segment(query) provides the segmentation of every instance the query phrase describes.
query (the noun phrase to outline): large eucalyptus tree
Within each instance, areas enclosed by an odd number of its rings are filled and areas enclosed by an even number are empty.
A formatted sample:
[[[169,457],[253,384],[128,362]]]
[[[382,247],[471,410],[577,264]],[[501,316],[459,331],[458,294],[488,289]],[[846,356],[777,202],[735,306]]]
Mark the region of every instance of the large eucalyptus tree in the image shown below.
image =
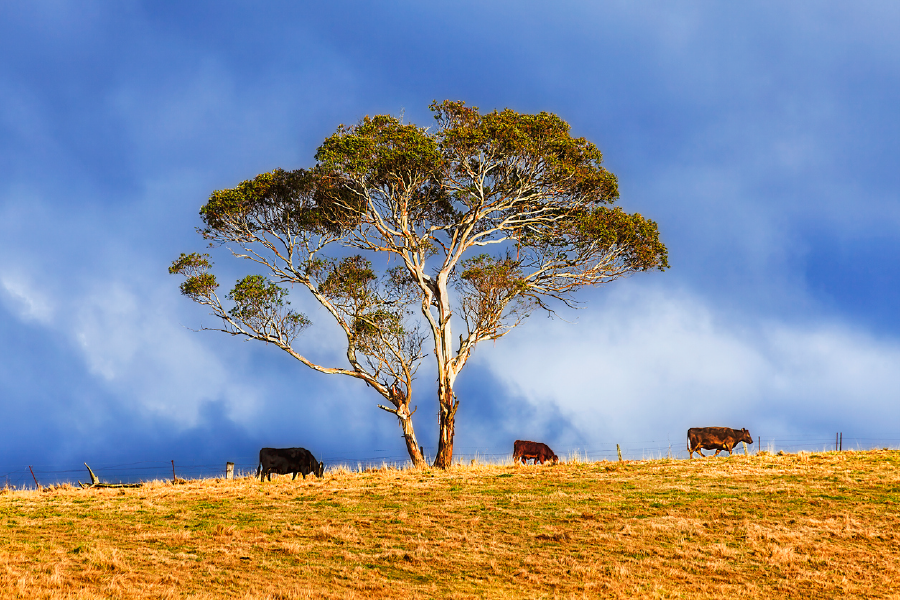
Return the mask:
[[[264,173],[229,190],[215,191],[201,211],[203,236],[215,244],[228,245],[234,256],[256,262],[267,274],[241,278],[222,302],[208,255],[183,254],[169,269],[187,277],[180,288],[187,297],[210,307],[223,324],[221,331],[272,343],[314,370],[362,379],[388,401],[379,407],[397,416],[413,463],[424,464],[409,410],[416,371],[429,350],[436,362],[439,433],[435,467],[451,465],[458,398],[454,392],[455,381],[479,342],[500,339],[534,311],[574,305],[573,292],[640,271],[668,268],[667,253],[654,222],[611,205],[618,199],[617,179],[602,166],[602,153],[588,140],[571,137],[568,124],[553,113],[523,114],[507,109],[483,115],[461,102],[447,101],[431,105],[437,122],[432,130],[382,114],[339,129],[320,146],[313,169]],[[289,307],[287,285],[305,290],[323,306],[345,333],[347,365],[326,367],[313,362],[298,347],[297,338],[310,320]],[[396,265],[377,274],[372,262]],[[378,260],[379,252],[394,259]]]

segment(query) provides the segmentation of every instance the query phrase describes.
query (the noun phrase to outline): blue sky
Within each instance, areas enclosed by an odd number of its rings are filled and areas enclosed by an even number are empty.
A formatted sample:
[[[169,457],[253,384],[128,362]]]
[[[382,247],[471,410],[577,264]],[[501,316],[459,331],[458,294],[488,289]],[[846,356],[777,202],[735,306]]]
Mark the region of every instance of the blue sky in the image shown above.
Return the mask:
[[[832,439],[837,430],[861,444],[900,444],[900,110],[900,6],[892,2],[756,2],[560,2],[550,6],[535,2],[265,3],[59,2],[0,5],[0,440],[0,476],[31,464],[48,471],[95,464],[252,462],[259,446],[305,446],[330,462],[404,456],[397,425],[362,384],[310,372],[271,348],[189,328],[213,324],[203,310],[182,297],[166,268],[180,252],[202,250],[197,212],[210,193],[274,168],[309,167],[317,145],[340,125],[369,114],[403,112],[407,121],[429,125],[431,100],[458,99],[481,108],[556,112],[604,152],[607,167],[619,176],[622,207],[655,219],[670,250],[670,271],[641,275],[581,294],[584,309],[553,320],[536,317],[496,344],[480,347],[459,381],[457,453],[505,454],[515,438],[544,440],[560,453],[580,449],[600,455],[619,441],[636,457],[669,445],[681,454],[688,426],[740,426],[781,446]],[[422,371],[416,427],[421,442],[434,449],[437,409]],[[340,338],[320,318],[305,347],[324,361],[340,361]],[[226,282],[246,269],[221,255],[216,266]]]

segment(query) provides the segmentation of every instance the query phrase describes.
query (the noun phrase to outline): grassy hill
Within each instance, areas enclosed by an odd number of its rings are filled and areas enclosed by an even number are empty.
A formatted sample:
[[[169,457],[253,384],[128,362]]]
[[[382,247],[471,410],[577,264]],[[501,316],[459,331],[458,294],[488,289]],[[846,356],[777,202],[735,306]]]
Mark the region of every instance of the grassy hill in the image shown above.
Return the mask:
[[[900,597],[900,451],[878,451],[628,462],[567,463],[556,466],[475,465],[455,467],[449,471],[384,469],[363,474],[334,469],[321,480],[199,480],[180,485],[154,481],[140,488],[79,490],[64,486],[35,491],[0,491],[0,597],[5,598],[421,598],[561,598],[612,597],[767,598]]]

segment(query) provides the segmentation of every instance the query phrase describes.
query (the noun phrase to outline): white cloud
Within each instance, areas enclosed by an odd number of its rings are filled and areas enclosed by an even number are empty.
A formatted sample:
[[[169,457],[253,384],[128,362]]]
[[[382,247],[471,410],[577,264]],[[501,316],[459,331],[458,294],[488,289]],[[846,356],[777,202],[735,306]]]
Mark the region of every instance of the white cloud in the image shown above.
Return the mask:
[[[740,316],[719,314],[699,296],[669,290],[622,286],[582,313],[578,323],[533,321],[494,348],[484,349],[476,356],[513,392],[536,404],[553,402],[574,424],[584,438],[598,442],[680,439],[688,427],[717,425],[749,428],[754,435],[779,436],[814,431],[855,431],[857,435],[893,431],[900,420],[900,341],[881,339],[839,323],[792,324],[773,320],[742,323]]]
[[[101,377],[122,401],[130,402],[143,409],[169,418],[181,428],[197,425],[202,404],[212,400],[223,401],[231,418],[239,419],[253,413],[258,400],[257,392],[239,379],[226,363],[228,357],[215,356],[193,332],[176,324],[174,307],[167,305],[164,295],[139,296],[121,283],[111,283],[97,287],[88,295],[77,301],[76,317],[71,326],[71,335],[77,340],[92,373]]]
[[[24,321],[35,321],[44,325],[49,324],[53,317],[54,309],[52,301],[44,293],[37,289],[27,277],[11,273],[0,274],[0,283],[5,293],[0,297],[8,307]]]
[[[3,292],[0,297],[24,322],[31,322],[55,332],[60,338],[69,340],[80,353],[90,373],[128,409],[168,418],[178,430],[198,424],[203,403],[214,401],[222,402],[232,420],[242,420],[255,413],[260,403],[259,391],[241,380],[241,373],[227,364],[232,353],[215,353],[203,342],[212,343],[178,324],[175,307],[168,305],[164,294],[139,294],[122,282],[95,283],[87,292],[72,291],[66,299],[52,299],[52,292],[41,289],[24,278],[5,274],[0,277]],[[94,407],[86,407],[83,423],[72,423],[73,427],[86,426],[97,418],[89,413]],[[54,310],[55,305],[67,307],[64,314]]]

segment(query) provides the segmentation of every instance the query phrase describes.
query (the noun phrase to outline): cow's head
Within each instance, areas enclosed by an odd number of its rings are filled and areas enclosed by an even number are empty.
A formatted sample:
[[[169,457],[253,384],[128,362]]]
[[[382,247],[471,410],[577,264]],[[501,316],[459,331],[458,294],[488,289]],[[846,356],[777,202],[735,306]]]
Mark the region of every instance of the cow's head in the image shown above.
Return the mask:
[[[317,467],[315,472],[318,478],[322,478],[324,474],[324,462],[317,462]]]
[[[753,443],[753,439],[748,430],[744,428],[744,429],[741,430],[742,436],[740,440],[738,441],[740,441],[752,444]]]
[[[551,458],[551,463],[555,465],[559,463],[559,459],[557,455],[555,454],[553,454]]]

